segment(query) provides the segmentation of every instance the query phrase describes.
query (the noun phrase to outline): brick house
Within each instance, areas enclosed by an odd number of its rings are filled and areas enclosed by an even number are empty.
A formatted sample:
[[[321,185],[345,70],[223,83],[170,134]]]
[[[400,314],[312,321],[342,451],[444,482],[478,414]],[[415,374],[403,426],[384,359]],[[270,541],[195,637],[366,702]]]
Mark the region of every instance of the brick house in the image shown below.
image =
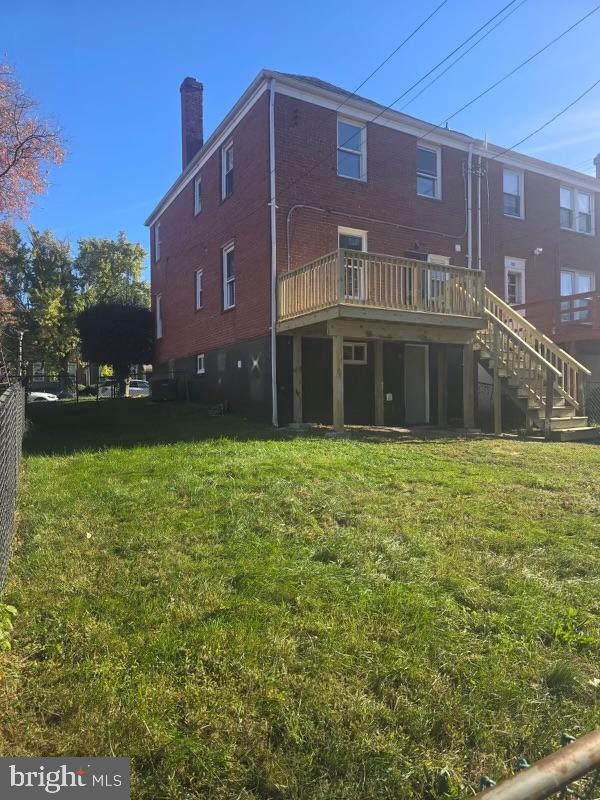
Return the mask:
[[[418,120],[314,78],[262,70],[207,141],[203,139],[203,85],[188,77],[182,84],[182,172],[146,221],[151,233],[151,281],[156,330],[155,374],[172,374],[185,380],[189,395],[211,402],[227,401],[234,410],[281,424],[294,420],[388,425],[458,422],[471,428],[475,423],[474,383],[483,367],[496,389],[495,426],[502,427],[502,407],[517,407],[528,424],[556,431],[583,426],[583,385],[589,371],[581,361],[600,373],[600,321],[596,315],[600,180]]]

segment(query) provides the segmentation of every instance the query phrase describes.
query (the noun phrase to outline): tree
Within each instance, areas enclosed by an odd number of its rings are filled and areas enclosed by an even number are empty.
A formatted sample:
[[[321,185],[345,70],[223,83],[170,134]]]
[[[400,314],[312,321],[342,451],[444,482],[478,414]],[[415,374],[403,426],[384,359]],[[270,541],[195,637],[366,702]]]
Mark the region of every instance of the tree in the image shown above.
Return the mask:
[[[148,308],[133,304],[113,303],[99,303],[85,309],[79,314],[77,322],[81,341],[81,352],[85,360],[101,364],[108,364],[112,366],[122,392],[131,365],[147,363],[152,359],[153,342],[152,315]]]
[[[82,306],[78,294],[78,281],[73,269],[70,242],[57,240],[50,231],[39,232],[30,228],[31,244],[24,285],[24,290],[27,296],[27,324],[30,341],[37,346],[51,365],[66,371],[69,358],[78,346],[77,314]]]
[[[79,252],[74,264],[81,284],[83,305],[88,306],[95,305],[100,302],[129,304],[150,307],[150,293],[148,283],[142,280],[143,263],[146,253],[142,245],[127,241],[124,233],[120,232],[116,240],[105,238],[88,238],[79,241]]]
[[[65,153],[63,139],[57,128],[39,115],[35,101],[23,91],[11,67],[7,64],[0,64],[0,215],[25,217],[30,207],[33,196],[45,193],[48,181],[47,164],[60,165],[64,159]]]
[[[5,221],[0,221],[0,331],[16,327],[23,327],[23,320],[25,313],[25,284],[28,256],[28,250],[19,233],[11,222]]]

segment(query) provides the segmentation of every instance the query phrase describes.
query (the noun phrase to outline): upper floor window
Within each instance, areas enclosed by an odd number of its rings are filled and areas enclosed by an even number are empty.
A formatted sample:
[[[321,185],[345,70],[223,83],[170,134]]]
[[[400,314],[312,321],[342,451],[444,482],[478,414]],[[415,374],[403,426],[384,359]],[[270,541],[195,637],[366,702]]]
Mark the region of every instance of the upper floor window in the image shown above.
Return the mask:
[[[157,294],[155,300],[156,327],[156,338],[158,339],[162,338],[163,333],[162,322],[162,298],[160,294]]]
[[[593,234],[593,198],[591,194],[586,192],[582,192],[574,188],[561,186],[560,191],[560,226],[567,229],[574,230],[581,233]]]
[[[205,374],[205,354],[198,354],[196,357],[196,374]]]
[[[523,173],[507,169],[503,169],[503,209],[504,215],[513,217],[524,218],[523,187]]]
[[[338,119],[337,124],[337,175],[360,180],[366,180],[366,125],[359,123]]]
[[[234,180],[233,165],[233,143],[230,143],[223,147],[221,157],[222,180],[221,193],[222,199],[225,199],[233,193]]]
[[[194,182],[194,213],[195,215],[199,214],[202,209],[202,187],[201,178],[197,177]]]
[[[195,273],[195,305],[197,311],[203,308],[203,269],[198,269]]]
[[[155,261],[158,261],[160,259],[161,237],[160,231],[161,223],[157,222],[154,228],[154,249]]]
[[[436,148],[417,146],[417,194],[424,197],[434,198],[438,199],[441,198],[441,150]]]
[[[234,257],[234,245],[231,244],[223,248],[222,255],[223,285],[223,296],[224,310],[235,307],[235,280]]]

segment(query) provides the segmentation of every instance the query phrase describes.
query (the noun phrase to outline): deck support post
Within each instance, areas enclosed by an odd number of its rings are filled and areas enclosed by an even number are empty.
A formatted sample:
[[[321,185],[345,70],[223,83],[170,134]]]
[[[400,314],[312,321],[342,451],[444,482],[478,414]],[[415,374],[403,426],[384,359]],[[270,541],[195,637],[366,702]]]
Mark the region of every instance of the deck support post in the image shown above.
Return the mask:
[[[342,335],[337,334],[332,336],[333,344],[333,426],[336,431],[344,431],[344,374],[343,351],[343,344],[344,340]]]
[[[493,332],[493,343],[492,347],[493,363],[493,408],[494,430],[495,435],[501,435],[503,427],[502,424],[502,387],[500,374],[500,352],[501,348],[500,335],[500,331],[497,325],[494,325]]]
[[[303,421],[303,391],[302,368],[302,336],[299,334],[293,334],[293,352],[292,356],[293,374],[293,423],[300,425]]]
[[[448,374],[447,355],[447,346],[442,344],[438,346],[437,359],[437,423],[439,427],[445,427],[448,423],[447,405],[448,393],[447,378]]]
[[[474,399],[474,355],[472,341],[463,345],[463,426],[468,429],[475,428]]]
[[[545,408],[544,431],[546,440],[551,438],[551,421],[554,405],[554,394],[555,374],[549,367],[546,371],[545,392]]]
[[[374,343],[374,420],[376,426],[384,426],[384,390],[383,367],[383,342],[377,339]]]

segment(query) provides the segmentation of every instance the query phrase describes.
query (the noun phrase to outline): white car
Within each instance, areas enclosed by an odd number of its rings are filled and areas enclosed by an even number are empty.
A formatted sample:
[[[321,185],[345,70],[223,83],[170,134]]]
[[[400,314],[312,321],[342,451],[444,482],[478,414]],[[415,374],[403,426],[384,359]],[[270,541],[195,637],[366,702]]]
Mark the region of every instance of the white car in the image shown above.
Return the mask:
[[[56,394],[51,393],[34,391],[30,391],[28,394],[28,402],[49,402],[58,401],[58,398]]]
[[[116,385],[110,382],[105,382],[98,387],[98,397],[103,398],[112,398],[116,396],[118,391]]]
[[[133,379],[129,381],[127,393],[129,397],[150,397],[150,385],[148,381],[142,380]]]

